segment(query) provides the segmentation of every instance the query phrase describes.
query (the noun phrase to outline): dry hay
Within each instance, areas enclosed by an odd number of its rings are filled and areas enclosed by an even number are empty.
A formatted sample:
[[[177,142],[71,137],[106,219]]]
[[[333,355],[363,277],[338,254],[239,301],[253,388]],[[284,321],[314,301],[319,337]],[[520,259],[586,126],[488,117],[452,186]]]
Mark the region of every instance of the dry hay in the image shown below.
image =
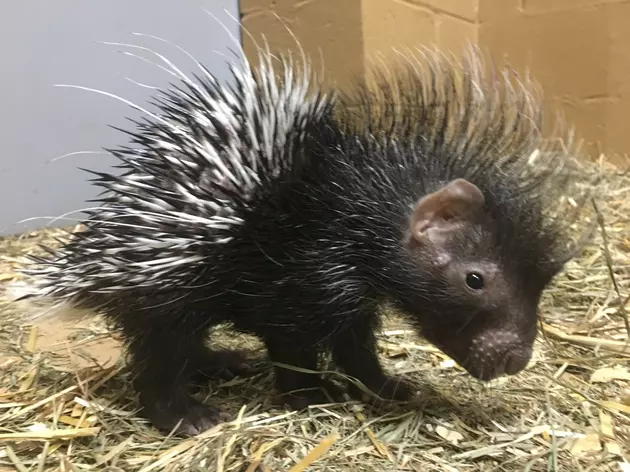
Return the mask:
[[[380,337],[383,360],[389,370],[414,380],[419,387],[417,402],[374,411],[355,402],[315,406],[304,412],[287,412],[274,403],[270,366],[263,363],[257,377],[213,382],[202,392],[231,416],[231,421],[188,441],[161,436],[136,414],[137,405],[117,344],[98,319],[75,329],[59,326],[22,326],[15,322],[15,308],[4,301],[0,306],[0,471],[97,470],[122,471],[179,470],[254,471],[481,471],[630,470],[630,350],[626,326],[630,295],[630,177],[599,161],[591,171],[605,174],[606,183],[598,201],[603,229],[581,259],[572,262],[546,294],[542,309],[544,319],[535,357],[525,373],[484,386],[472,379],[445,356],[410,333],[406,327],[393,319]],[[0,251],[0,282],[10,282],[23,254],[42,241],[48,242],[59,230],[36,232],[5,240]],[[232,340],[255,349],[257,345],[246,337]]]

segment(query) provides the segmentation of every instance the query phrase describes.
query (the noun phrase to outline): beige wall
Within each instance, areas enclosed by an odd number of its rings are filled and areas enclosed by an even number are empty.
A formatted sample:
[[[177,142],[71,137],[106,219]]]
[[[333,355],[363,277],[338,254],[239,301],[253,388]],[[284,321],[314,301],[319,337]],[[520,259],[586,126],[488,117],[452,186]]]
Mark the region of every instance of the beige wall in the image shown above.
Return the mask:
[[[578,137],[587,141],[587,149],[594,158],[603,152],[612,156],[616,154],[630,154],[630,4],[625,0],[302,0],[241,0],[243,26],[256,37],[265,34],[274,48],[295,50],[296,45],[284,26],[273,14],[280,16],[299,39],[318,67],[320,54],[324,57],[327,77],[343,87],[355,74],[362,75],[369,60],[376,54],[391,54],[391,48],[433,45],[456,51],[471,40],[496,59],[507,58],[518,71],[528,68],[542,85],[552,112],[557,106],[563,113],[569,125],[575,125]],[[251,41],[245,34],[244,38],[246,51],[251,52]]]
[[[468,41],[476,41],[478,34],[476,21],[479,3],[475,0],[466,1],[460,0],[422,0],[411,1],[389,0],[363,0],[363,9],[362,13],[364,49],[368,56],[376,52],[384,54],[392,47],[412,47],[420,45],[436,45],[443,48],[459,50]]]
[[[516,67],[529,67],[543,86],[549,100],[563,111],[568,122],[576,127],[577,134],[588,142],[588,149],[595,158],[602,152],[611,155],[615,153],[630,154],[630,38],[630,4],[621,0],[520,0],[519,5],[500,18],[488,14],[489,19],[480,23],[479,41],[496,54],[505,54]],[[485,0],[488,10],[503,0]]]
[[[314,69],[319,70],[323,57],[326,75],[334,78],[340,85],[347,84],[354,74],[363,74],[364,49],[362,33],[361,0],[240,0],[242,25],[258,42],[263,34],[274,50],[297,50],[296,43],[291,33],[300,41],[301,45],[312,60]],[[245,32],[242,37],[246,54],[252,54],[254,50],[252,39]]]

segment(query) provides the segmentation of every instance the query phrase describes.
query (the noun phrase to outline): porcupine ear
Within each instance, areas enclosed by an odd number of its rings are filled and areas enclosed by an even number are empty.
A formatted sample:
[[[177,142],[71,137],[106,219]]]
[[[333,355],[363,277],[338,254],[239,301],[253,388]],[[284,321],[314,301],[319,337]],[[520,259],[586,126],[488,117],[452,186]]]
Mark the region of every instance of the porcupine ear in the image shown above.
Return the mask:
[[[460,231],[465,224],[471,221],[475,214],[483,208],[485,201],[483,194],[478,187],[464,179],[455,179],[436,191],[423,197],[416,205],[410,220],[410,227],[411,243],[424,246],[428,245],[439,246],[455,231]]]

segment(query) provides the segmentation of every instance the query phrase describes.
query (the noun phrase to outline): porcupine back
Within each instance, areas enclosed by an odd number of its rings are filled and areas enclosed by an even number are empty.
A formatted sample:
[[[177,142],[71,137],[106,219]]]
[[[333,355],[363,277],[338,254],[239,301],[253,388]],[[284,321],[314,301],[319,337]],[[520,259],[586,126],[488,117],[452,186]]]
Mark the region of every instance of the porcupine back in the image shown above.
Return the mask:
[[[361,84],[340,100],[322,93],[308,94],[309,72],[284,62],[284,83],[275,82],[269,55],[263,54],[259,71],[232,69],[237,83],[236,89],[221,88],[208,72],[198,81],[163,93],[158,103],[163,116],[140,125],[132,135],[134,147],[112,150],[126,171],[121,177],[99,174],[96,183],[107,189],[100,208],[92,212],[84,230],[71,244],[29,273],[39,277],[41,293],[66,298],[93,292],[108,292],[121,297],[129,289],[148,298],[154,293],[206,285],[209,271],[218,292],[242,276],[257,285],[274,276],[273,264],[280,264],[297,279],[314,286],[321,285],[323,297],[356,297],[372,295],[366,285],[387,298],[395,298],[406,290],[426,291],[428,286],[416,286],[411,273],[416,269],[401,258],[400,246],[409,209],[422,196],[455,178],[465,178],[480,188],[487,197],[487,206],[495,221],[494,242],[505,264],[549,266],[549,274],[569,256],[563,231],[570,218],[546,218],[549,204],[558,200],[567,153],[541,148],[542,107],[536,88],[528,81],[509,80],[508,75],[488,81],[479,56],[472,50],[463,63],[429,48],[400,54],[403,67],[376,69],[374,84]],[[234,310],[250,308],[243,300]],[[296,320],[284,319],[278,321],[288,325]],[[263,235],[252,242],[251,233]]]

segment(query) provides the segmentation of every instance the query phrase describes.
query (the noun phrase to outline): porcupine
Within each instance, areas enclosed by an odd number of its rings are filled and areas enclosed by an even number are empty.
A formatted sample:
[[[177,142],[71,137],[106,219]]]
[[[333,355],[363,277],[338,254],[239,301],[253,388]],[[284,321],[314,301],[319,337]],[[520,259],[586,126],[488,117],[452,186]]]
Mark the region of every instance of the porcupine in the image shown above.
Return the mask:
[[[192,436],[219,422],[219,409],[196,400],[185,388],[194,375],[228,366],[237,373],[245,359],[235,351],[212,350],[206,346],[207,330],[222,323],[260,338],[273,362],[317,371],[319,353],[328,352],[338,367],[383,399],[404,400],[413,396],[413,384],[385,373],[377,355],[376,338],[384,303],[403,314],[420,334],[460,364],[471,376],[483,381],[520,372],[530,359],[536,333],[540,296],[576,251],[564,231],[570,216],[554,220],[547,209],[555,203],[569,151],[544,149],[542,100],[533,81],[516,79],[508,71],[488,77],[480,54],[473,49],[461,60],[428,47],[398,54],[402,61],[374,71],[373,80],[357,81],[351,94],[314,87],[308,60],[300,67],[283,57],[277,76],[268,50],[261,49],[258,67],[232,67],[235,86],[222,86],[203,65],[203,74],[162,91],[154,102],[160,111],[130,130],[131,146],[108,150],[121,161],[122,174],[96,173],[95,184],[106,190],[74,238],[24,270],[36,280],[31,296],[101,311],[119,328],[128,349],[143,412],[157,428]],[[324,392],[337,394],[335,386],[318,376],[276,366],[275,386],[292,409],[327,400]],[[349,392],[357,398],[361,390],[350,383]]]

